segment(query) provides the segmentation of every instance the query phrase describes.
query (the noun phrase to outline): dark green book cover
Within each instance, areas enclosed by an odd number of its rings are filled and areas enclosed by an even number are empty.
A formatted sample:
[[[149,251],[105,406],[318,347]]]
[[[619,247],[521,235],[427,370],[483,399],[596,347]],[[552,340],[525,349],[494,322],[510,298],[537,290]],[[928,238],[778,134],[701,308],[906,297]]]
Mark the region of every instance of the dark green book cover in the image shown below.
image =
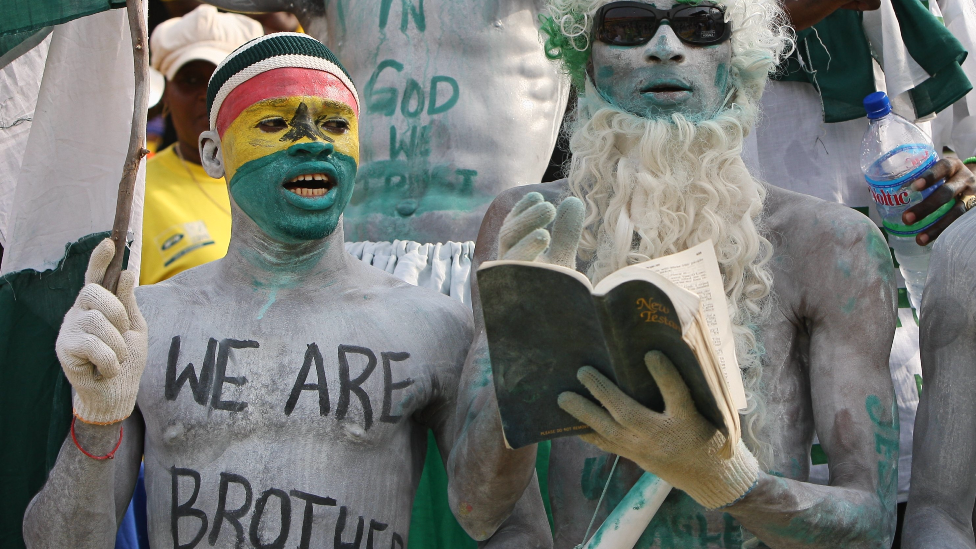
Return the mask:
[[[633,279],[618,283],[603,295],[594,295],[587,279],[580,273],[561,267],[538,263],[498,261],[485,263],[477,273],[497,399],[507,442],[510,447],[519,448],[539,441],[591,432],[589,428],[558,407],[557,398],[561,392],[570,391],[592,398],[575,375],[582,366],[591,365],[612,380],[627,394],[646,407],[659,412],[664,408],[660,392],[644,363],[644,355],[651,350],[660,350],[673,362],[688,386],[701,414],[728,435],[721,412],[692,349],[682,338],[681,322],[672,302],[663,290],[649,280]]]

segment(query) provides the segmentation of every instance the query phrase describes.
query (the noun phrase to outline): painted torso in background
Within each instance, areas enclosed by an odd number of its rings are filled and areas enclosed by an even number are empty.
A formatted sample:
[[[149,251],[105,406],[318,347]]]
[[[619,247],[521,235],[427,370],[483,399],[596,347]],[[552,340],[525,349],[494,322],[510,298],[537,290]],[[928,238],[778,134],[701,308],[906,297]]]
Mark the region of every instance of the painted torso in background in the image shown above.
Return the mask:
[[[326,0],[322,8],[318,2],[291,2],[306,32],[322,41],[337,54],[357,85],[363,106],[360,133],[362,155],[355,194],[343,217],[347,241],[407,239],[422,242],[466,241],[475,239],[486,207],[499,192],[516,185],[538,182],[546,170],[558,133],[569,90],[568,80],[560,75],[556,64],[546,60],[538,29],[541,0],[453,0],[445,3],[419,0]],[[217,0],[212,3],[232,8],[276,7],[280,2]]]
[[[355,195],[345,213],[346,240],[392,240],[396,238],[427,242],[475,240],[487,204],[502,190],[541,179],[554,146],[568,92],[568,84],[558,73],[557,66],[545,58],[538,30],[538,0],[471,0],[431,3],[420,0],[338,0],[327,3],[326,20],[308,23],[312,36],[324,38],[316,23],[327,25],[326,42],[347,66],[360,91],[365,113],[361,127],[362,158]]]

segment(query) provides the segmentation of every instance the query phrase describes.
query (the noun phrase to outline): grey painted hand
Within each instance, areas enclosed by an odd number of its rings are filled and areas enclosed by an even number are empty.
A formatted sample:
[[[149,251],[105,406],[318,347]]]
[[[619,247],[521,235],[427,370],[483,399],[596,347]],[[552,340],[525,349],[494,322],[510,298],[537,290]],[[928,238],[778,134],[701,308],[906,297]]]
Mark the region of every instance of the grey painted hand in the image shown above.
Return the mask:
[[[75,390],[73,405],[75,414],[83,423],[108,424],[120,422],[132,413],[147,354],[147,325],[137,306],[133,291],[137,277],[133,271],[124,271],[119,279],[118,298],[99,284],[114,253],[114,245],[110,239],[104,239],[92,253],[85,277],[85,284],[74,304],[65,317],[56,344],[56,352],[68,379]]]
[[[499,232],[499,258],[507,260],[536,261],[560,265],[574,270],[578,245],[583,225],[584,207],[581,201],[575,197],[569,197],[563,200],[558,209],[546,201],[540,193],[532,192],[524,196],[513,208],[505,219]],[[554,220],[551,236],[545,228]]]
[[[561,408],[594,429],[595,433],[582,435],[581,439],[608,452],[619,454],[685,492],[706,508],[717,508],[733,503],[749,492],[757,483],[759,472],[758,463],[751,453],[740,441],[728,457],[721,455],[726,438],[697,412],[688,388],[671,362],[661,352],[653,351],[645,354],[645,364],[660,388],[665,404],[665,412],[658,413],[641,405],[625,394],[611,381],[591,367],[581,368],[578,374],[580,381],[604,405],[606,411],[580,395],[570,392],[561,393],[558,401]]]

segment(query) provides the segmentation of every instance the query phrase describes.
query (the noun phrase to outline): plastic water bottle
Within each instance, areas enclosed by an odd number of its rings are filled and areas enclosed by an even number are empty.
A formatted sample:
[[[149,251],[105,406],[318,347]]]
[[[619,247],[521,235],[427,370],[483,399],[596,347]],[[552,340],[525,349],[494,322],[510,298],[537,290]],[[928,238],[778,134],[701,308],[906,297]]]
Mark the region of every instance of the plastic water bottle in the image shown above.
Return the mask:
[[[914,238],[933,224],[954,205],[954,199],[922,220],[907,226],[902,223],[902,213],[927,197],[943,184],[943,180],[922,191],[913,190],[910,184],[936,163],[939,157],[930,138],[914,124],[892,112],[889,99],[884,92],[875,92],[863,99],[869,120],[869,127],[862,141],[861,167],[889,238],[888,243],[893,250],[906,284],[912,306],[918,310],[928,269],[930,246],[918,246]]]

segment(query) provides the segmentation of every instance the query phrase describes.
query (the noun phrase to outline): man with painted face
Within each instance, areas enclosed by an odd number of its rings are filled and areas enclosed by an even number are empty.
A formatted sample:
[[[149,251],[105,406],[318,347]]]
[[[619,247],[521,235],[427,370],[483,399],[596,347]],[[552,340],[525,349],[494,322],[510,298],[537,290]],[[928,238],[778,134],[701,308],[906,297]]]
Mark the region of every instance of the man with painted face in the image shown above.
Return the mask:
[[[56,348],[74,392],[74,424],[47,482],[25,515],[25,538],[30,547],[110,547],[144,455],[151,544],[155,547],[359,547],[406,548],[411,506],[423,463],[427,428],[433,429],[443,448],[451,448],[456,382],[471,339],[471,316],[463,304],[404,283],[349,256],[343,248],[342,213],[351,196],[359,160],[358,129],[360,101],[349,76],[327,48],[306,35],[284,33],[258,38],[235,51],[216,69],[208,88],[210,130],[200,136],[201,161],[210,176],[227,178],[234,224],[227,256],[134,292],[135,277],[125,271],[116,297],[98,285],[113,251],[107,240],[94,252],[80,297],[65,319]]]
[[[548,167],[570,88],[556,66],[548,61],[538,37],[541,0],[454,0],[447,2],[401,0],[208,0],[220,8],[249,13],[287,10],[295,14],[306,32],[325,43],[348,68],[353,81],[361,88],[364,113],[360,124],[362,156],[355,192],[343,218],[349,252],[406,280],[470,303],[469,285],[471,249],[487,207],[499,192],[514,186],[539,181]]]
[[[562,27],[548,37],[547,48],[556,49],[582,92],[570,141],[573,157],[567,180],[506,191],[490,206],[478,240],[475,264],[498,258],[555,262],[579,269],[594,282],[627,265],[677,252],[710,239],[720,265],[749,407],[741,411],[744,436],[729,459],[718,452],[725,438],[696,411],[683,381],[663,355],[648,353],[645,364],[663,392],[665,409],[652,411],[636,403],[590,367],[579,370],[580,379],[604,409],[575,393],[560,394],[558,405],[594,429],[594,434],[552,440],[549,485],[557,549],[568,549],[583,543],[592,519],[598,526],[646,470],[675,487],[642,535],[637,547],[889,547],[894,530],[898,447],[898,420],[887,362],[895,322],[894,272],[882,234],[867,218],[847,208],[763,184],[751,176],[740,157],[744,136],[752,129],[765,82],[792,38],[776,0],[733,0],[719,5],[708,2],[604,2],[597,0],[551,0],[552,16]],[[512,499],[483,491],[493,476],[515,484],[529,480],[535,448],[505,449],[492,390],[475,382],[491,375],[478,292],[474,289],[476,344],[466,364],[461,386],[480,395],[468,411],[453,457],[476,453],[495,467],[479,469],[481,483],[473,475],[452,484],[451,500],[461,509],[474,509],[459,520],[474,534],[486,536],[511,507]],[[828,457],[832,481],[828,487],[807,483],[811,443],[816,432]]]
[[[152,65],[166,76],[166,84],[162,100],[176,133],[177,141],[148,160],[146,166],[146,199],[144,204],[140,284],[153,284],[187,269],[222,257],[226,252],[230,234],[230,211],[225,181],[211,177],[202,169],[197,143],[200,134],[209,129],[206,95],[208,82],[218,63],[239,46],[262,35],[262,26],[252,19],[238,14],[220,13],[214,7],[203,5],[183,16],[168,19],[157,26],[150,40]]]

